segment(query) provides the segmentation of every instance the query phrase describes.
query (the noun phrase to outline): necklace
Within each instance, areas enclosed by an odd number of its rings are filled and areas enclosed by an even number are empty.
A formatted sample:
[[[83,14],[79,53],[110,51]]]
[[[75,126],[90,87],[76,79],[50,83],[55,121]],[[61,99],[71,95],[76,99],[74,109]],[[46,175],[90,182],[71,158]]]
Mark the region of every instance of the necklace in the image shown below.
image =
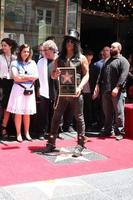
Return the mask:
[[[8,69],[8,73],[9,72],[11,64],[12,58],[12,56],[9,57],[9,59],[7,58],[5,54],[4,53],[4,57],[6,61]]]

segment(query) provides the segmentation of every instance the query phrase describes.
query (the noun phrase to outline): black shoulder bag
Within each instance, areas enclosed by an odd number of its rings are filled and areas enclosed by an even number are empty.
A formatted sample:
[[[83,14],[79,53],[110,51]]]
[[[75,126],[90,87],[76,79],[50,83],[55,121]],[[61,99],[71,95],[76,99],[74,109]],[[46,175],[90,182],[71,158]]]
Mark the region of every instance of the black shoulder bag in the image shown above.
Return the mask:
[[[19,83],[17,83],[18,85],[24,88],[24,90],[23,94],[25,95],[29,95],[33,94],[33,89],[30,87],[32,87],[34,83],[32,83],[32,85],[28,88],[27,88]]]

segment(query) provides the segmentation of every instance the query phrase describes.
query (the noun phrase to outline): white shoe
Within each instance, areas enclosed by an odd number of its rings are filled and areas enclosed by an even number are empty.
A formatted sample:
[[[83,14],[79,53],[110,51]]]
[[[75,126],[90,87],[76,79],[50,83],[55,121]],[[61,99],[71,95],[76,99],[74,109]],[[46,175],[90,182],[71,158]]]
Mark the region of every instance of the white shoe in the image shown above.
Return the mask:
[[[21,135],[20,133],[17,137],[17,141],[19,142],[23,142],[23,140]]]
[[[32,139],[29,134],[28,132],[25,136],[28,141],[32,141]]]

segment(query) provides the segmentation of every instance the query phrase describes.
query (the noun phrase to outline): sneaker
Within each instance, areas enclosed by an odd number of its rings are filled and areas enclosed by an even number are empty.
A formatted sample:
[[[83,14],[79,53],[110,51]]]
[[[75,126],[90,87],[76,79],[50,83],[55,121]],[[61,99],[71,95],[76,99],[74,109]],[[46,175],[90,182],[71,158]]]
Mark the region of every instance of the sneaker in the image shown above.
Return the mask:
[[[48,153],[50,153],[54,151],[55,147],[53,144],[47,143],[45,148],[43,150],[43,154]]]
[[[82,150],[83,152],[84,147],[80,145],[77,145],[74,150],[72,157],[78,157],[82,155]]]
[[[118,141],[123,139],[123,135],[119,134],[121,135],[116,135],[115,137],[117,141],[118,139]]]

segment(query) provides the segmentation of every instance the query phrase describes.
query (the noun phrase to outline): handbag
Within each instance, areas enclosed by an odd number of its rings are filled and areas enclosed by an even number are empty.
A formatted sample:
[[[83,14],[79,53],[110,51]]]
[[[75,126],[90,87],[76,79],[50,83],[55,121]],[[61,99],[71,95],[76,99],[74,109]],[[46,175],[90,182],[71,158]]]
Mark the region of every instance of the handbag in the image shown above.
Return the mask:
[[[32,87],[34,83],[32,83],[30,87],[31,88],[27,88],[19,83],[17,83],[18,85],[24,88],[24,90],[23,94],[25,95],[29,95],[33,94],[33,89],[31,87]]]
[[[25,95],[29,95],[33,94],[33,89],[29,88],[25,88],[23,94]]]

